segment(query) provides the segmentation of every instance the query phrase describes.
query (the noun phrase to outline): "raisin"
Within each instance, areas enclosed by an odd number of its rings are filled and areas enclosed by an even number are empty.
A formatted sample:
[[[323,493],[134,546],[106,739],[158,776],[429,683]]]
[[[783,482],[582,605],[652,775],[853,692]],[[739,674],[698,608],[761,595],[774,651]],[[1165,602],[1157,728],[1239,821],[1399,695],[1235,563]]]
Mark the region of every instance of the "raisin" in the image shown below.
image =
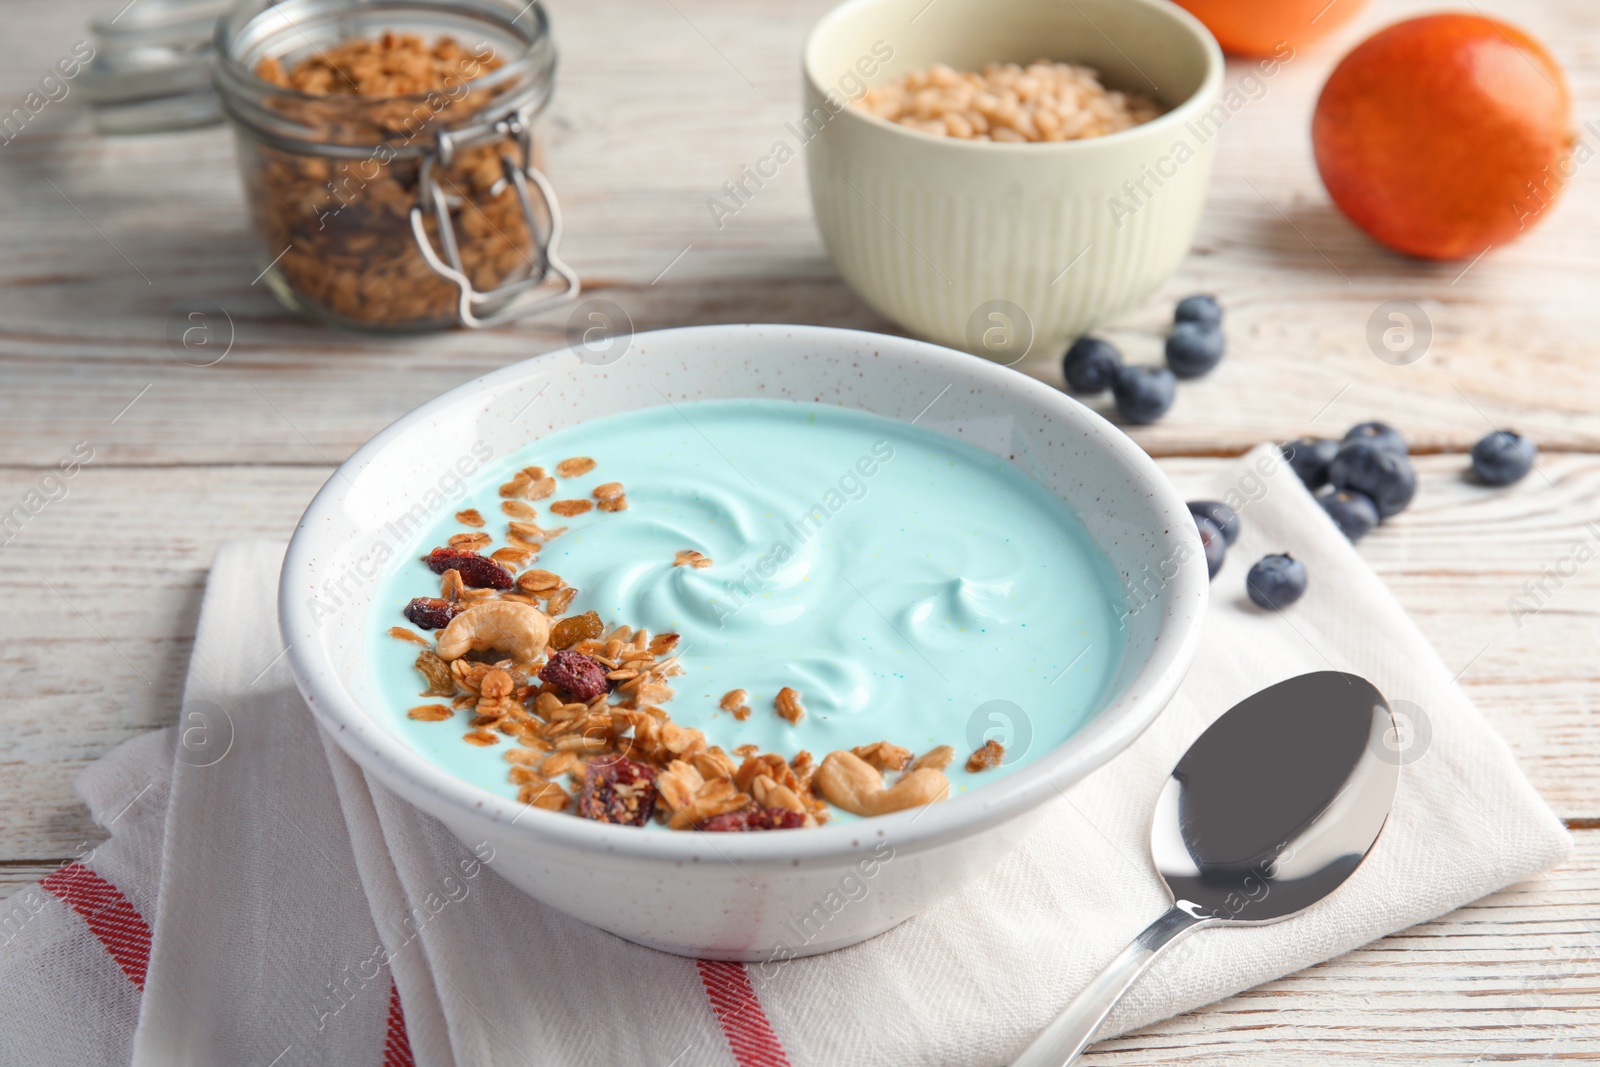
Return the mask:
[[[597,612],[592,610],[581,615],[567,618],[555,624],[551,632],[549,643],[558,650],[567,649],[581,641],[599,638],[604,633],[604,626]]]
[[[422,560],[435,574],[442,574],[451,569],[457,570],[466,586],[474,588],[509,589],[514,584],[511,573],[494,560],[480,556],[473,552],[441,547],[434,550]]]
[[[799,828],[803,826],[805,817],[801,814],[786,809],[753,804],[746,808],[713,816],[700,824],[698,829],[709,832],[747,832]]]
[[[541,680],[557,686],[565,691],[575,700],[587,703],[610,690],[605,667],[591,657],[571,650],[558,650],[538,674]]]
[[[652,766],[617,755],[598,757],[587,764],[577,810],[581,817],[615,825],[644,826],[653,814],[657,796],[654,780],[656,772]]]
[[[402,611],[405,617],[421,629],[432,630],[445,627],[460,610],[459,606],[446,599],[430,597],[419,597],[411,600]]]
[[[424,650],[418,656],[414,666],[428,680],[428,687],[422,695],[429,696],[454,696],[457,686],[449,664],[432,651]]]

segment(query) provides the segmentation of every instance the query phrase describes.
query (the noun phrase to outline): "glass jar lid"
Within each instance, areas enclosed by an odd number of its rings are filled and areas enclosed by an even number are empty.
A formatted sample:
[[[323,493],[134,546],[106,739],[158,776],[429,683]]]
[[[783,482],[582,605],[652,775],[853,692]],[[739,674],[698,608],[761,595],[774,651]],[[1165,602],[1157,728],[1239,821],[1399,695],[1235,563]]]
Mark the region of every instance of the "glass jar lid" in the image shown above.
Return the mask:
[[[197,127],[221,122],[223,115],[212,81],[215,25],[229,7],[228,0],[137,0],[89,22],[96,53],[80,77],[79,89],[92,106],[97,127],[106,133],[137,133]]]

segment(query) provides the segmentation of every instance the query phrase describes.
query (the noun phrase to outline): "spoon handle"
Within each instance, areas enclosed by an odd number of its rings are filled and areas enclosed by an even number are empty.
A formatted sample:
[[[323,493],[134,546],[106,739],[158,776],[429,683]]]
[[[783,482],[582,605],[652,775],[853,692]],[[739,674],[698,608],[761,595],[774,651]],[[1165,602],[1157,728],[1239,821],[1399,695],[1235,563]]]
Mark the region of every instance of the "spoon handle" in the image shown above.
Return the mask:
[[[1070,1002],[1059,1015],[1014,1062],[1012,1067],[1065,1067],[1075,1061],[1090,1043],[1096,1031],[1116,1004],[1161,950],[1189,931],[1212,920],[1209,916],[1197,917],[1175,905],[1147,927]]]

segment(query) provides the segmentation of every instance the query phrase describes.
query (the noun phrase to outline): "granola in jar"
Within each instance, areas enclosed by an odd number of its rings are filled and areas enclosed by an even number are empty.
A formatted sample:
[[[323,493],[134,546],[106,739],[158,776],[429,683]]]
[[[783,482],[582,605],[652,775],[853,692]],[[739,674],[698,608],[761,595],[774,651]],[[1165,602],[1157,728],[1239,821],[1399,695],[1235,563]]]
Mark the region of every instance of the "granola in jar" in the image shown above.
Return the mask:
[[[234,12],[219,29],[221,94],[238,136],[238,156],[266,282],[288,306],[310,317],[357,328],[408,331],[484,325],[541,309],[574,296],[578,281],[555,254],[559,223],[553,195],[537,168],[530,124],[549,96],[555,56],[541,8],[534,4],[525,29],[508,6],[500,23],[441,5],[431,20],[379,4],[353,5],[337,20],[323,8],[290,13],[302,0],[273,5],[258,0]],[[482,0],[470,12],[497,10],[499,0]]]

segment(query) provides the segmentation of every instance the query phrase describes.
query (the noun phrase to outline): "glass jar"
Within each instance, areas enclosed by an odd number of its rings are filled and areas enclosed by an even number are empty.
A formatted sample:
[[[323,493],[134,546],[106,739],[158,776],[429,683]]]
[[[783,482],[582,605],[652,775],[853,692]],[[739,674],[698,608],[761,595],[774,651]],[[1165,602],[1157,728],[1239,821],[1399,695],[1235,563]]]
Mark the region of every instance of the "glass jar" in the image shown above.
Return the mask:
[[[108,134],[159,132],[210,125],[223,120],[213,78],[215,25],[228,8],[227,0],[145,0],[94,16],[89,25],[93,40],[93,57],[78,82],[100,132]]]
[[[286,305],[309,318],[362,329],[406,332],[490,326],[573,299],[579,288],[577,276],[558,257],[561,217],[551,185],[537,167],[532,123],[551,95],[556,54],[543,7],[516,0],[244,0],[217,24],[217,87],[232,126],[265,281]],[[371,84],[439,83],[397,95],[365,95]],[[417,55],[418,38],[431,52]]]

